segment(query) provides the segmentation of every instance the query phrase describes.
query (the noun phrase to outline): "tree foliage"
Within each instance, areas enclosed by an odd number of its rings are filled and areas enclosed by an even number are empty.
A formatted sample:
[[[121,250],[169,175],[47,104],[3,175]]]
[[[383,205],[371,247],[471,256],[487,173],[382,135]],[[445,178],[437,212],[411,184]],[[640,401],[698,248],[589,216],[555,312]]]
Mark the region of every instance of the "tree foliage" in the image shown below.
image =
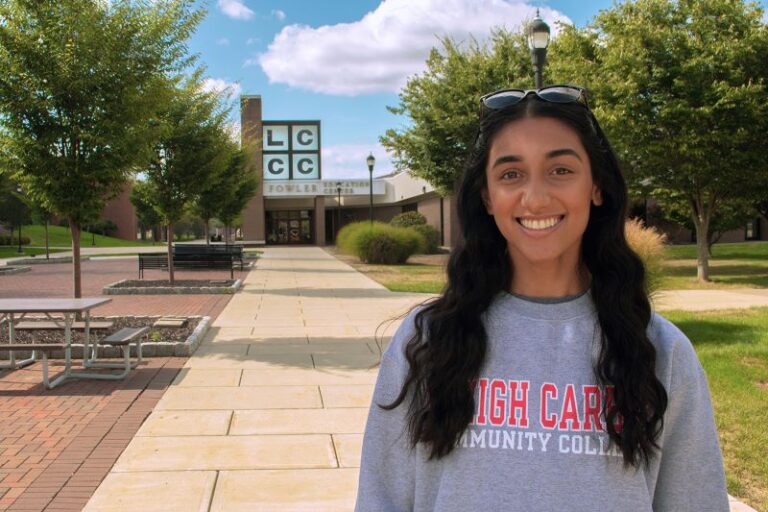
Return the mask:
[[[223,174],[222,179],[226,193],[216,210],[216,216],[228,227],[232,227],[235,223],[237,218],[255,193],[258,185],[258,178],[253,160],[249,157],[250,152],[247,148],[237,150],[232,156]]]
[[[12,172],[32,199],[53,213],[69,219],[72,233],[74,260],[74,296],[80,296],[79,245],[80,227],[99,215],[107,200],[114,196],[131,173],[145,163],[157,134],[153,121],[167,100],[165,82],[190,64],[185,42],[203,16],[201,11],[192,10],[192,0],[131,1],[109,2],[97,0],[7,0],[0,3],[0,104],[0,135],[3,139],[3,159],[12,158],[19,165]]]
[[[657,188],[665,190],[687,205],[688,215],[697,233],[699,280],[708,280],[708,257],[707,242],[715,214],[724,206],[755,195],[768,180],[768,161],[762,148],[768,121],[767,83],[768,79],[768,33],[762,19],[763,13],[756,5],[734,0],[638,0],[619,4],[600,13],[584,31],[566,26],[552,49],[550,69],[555,79],[575,82],[590,88],[593,108],[621,159],[633,188],[650,177]]]
[[[409,124],[400,130],[390,129],[381,138],[381,143],[394,154],[394,164],[399,169],[406,169],[429,182],[443,193],[450,193],[460,175],[476,134],[479,96],[488,92],[507,87],[530,88],[533,82],[529,51],[524,35],[503,30],[493,32],[487,46],[472,40],[465,44],[448,39],[443,40],[441,49],[433,49],[428,57],[426,70],[421,74],[410,78],[400,93],[398,106],[388,108],[391,112],[409,118]]]
[[[130,196],[130,200],[137,217],[138,223],[143,233],[148,229],[152,229],[161,224],[162,218],[155,208],[152,203],[152,197],[151,184],[145,181],[138,180],[133,183]]]

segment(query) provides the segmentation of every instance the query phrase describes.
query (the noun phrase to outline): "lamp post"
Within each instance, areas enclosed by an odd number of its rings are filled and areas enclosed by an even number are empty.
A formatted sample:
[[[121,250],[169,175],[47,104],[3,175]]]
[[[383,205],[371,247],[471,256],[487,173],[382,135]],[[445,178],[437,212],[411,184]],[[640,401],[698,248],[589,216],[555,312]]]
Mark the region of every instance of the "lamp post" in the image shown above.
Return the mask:
[[[23,253],[22,244],[22,227],[24,214],[19,217],[18,242],[18,246],[17,253]],[[21,187],[17,187],[17,192],[19,195],[19,199],[23,192]],[[11,239],[13,234],[13,230],[11,228]],[[23,211],[23,208],[19,208],[20,212]]]
[[[528,28],[528,41],[535,73],[535,87],[537,90],[543,88],[543,70],[546,60],[547,49],[550,38],[550,28],[542,19],[537,8],[536,18],[531,23]]]
[[[375,163],[375,157],[371,154],[367,157],[366,161],[369,171],[369,177],[370,175],[369,184],[369,220],[372,225],[373,220],[373,216],[372,211],[373,211],[372,186],[372,175]]]
[[[337,237],[339,232],[341,228],[341,202],[340,198],[342,187],[341,181],[336,183],[337,191],[337,224],[336,235]]]

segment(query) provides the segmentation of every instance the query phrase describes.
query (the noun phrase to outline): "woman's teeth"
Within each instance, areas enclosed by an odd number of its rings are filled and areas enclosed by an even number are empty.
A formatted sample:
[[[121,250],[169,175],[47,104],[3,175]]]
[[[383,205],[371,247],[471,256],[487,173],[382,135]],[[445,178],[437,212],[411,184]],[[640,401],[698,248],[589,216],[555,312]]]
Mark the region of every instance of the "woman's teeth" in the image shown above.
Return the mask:
[[[562,220],[563,216],[558,216],[546,219],[530,220],[528,219],[518,218],[518,222],[526,228],[532,230],[541,230],[551,228]]]

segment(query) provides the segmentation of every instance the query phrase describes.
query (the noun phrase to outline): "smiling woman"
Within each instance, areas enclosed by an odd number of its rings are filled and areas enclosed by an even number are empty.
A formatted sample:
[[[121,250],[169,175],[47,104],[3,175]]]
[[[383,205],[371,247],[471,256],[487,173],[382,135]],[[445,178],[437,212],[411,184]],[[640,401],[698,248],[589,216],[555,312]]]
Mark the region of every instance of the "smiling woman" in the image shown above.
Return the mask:
[[[728,511],[723,466],[706,378],[689,340],[673,324],[651,311],[643,262],[628,246],[624,230],[628,193],[617,159],[586,102],[586,93],[578,87],[559,86],[533,91],[502,91],[483,97],[479,133],[459,188],[457,207],[464,241],[453,249],[447,268],[448,282],[443,294],[408,315],[383,355],[364,440],[357,510],[539,510]]]

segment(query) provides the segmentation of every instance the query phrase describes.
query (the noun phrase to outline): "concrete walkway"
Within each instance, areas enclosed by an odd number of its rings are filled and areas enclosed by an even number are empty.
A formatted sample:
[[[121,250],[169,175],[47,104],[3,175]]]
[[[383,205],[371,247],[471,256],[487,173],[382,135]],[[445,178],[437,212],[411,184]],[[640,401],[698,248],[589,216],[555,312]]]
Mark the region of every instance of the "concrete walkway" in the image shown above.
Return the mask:
[[[337,511],[353,510],[356,492],[362,436],[381,347],[374,334],[381,322],[395,317],[426,298],[422,294],[394,294],[318,248],[267,248],[255,271],[250,272],[242,292],[236,295],[217,319],[209,336],[183,369],[95,493],[85,511],[102,512],[131,510],[156,511]],[[668,294],[656,300],[658,309],[708,303],[708,309],[723,302],[706,292],[690,295]],[[768,304],[768,297],[753,294],[755,305]],[[732,511],[749,511],[748,507],[734,501]],[[392,335],[399,320],[378,335]],[[738,292],[734,298],[742,308],[746,304]]]
[[[246,280],[244,290],[235,296],[217,319],[212,330],[134,438],[86,507],[87,511],[161,510],[165,511],[352,510],[355,501],[362,435],[373,386],[381,348],[373,335],[380,324],[425,299],[421,294],[394,294],[318,248],[269,248]],[[396,324],[385,331],[391,336]]]

